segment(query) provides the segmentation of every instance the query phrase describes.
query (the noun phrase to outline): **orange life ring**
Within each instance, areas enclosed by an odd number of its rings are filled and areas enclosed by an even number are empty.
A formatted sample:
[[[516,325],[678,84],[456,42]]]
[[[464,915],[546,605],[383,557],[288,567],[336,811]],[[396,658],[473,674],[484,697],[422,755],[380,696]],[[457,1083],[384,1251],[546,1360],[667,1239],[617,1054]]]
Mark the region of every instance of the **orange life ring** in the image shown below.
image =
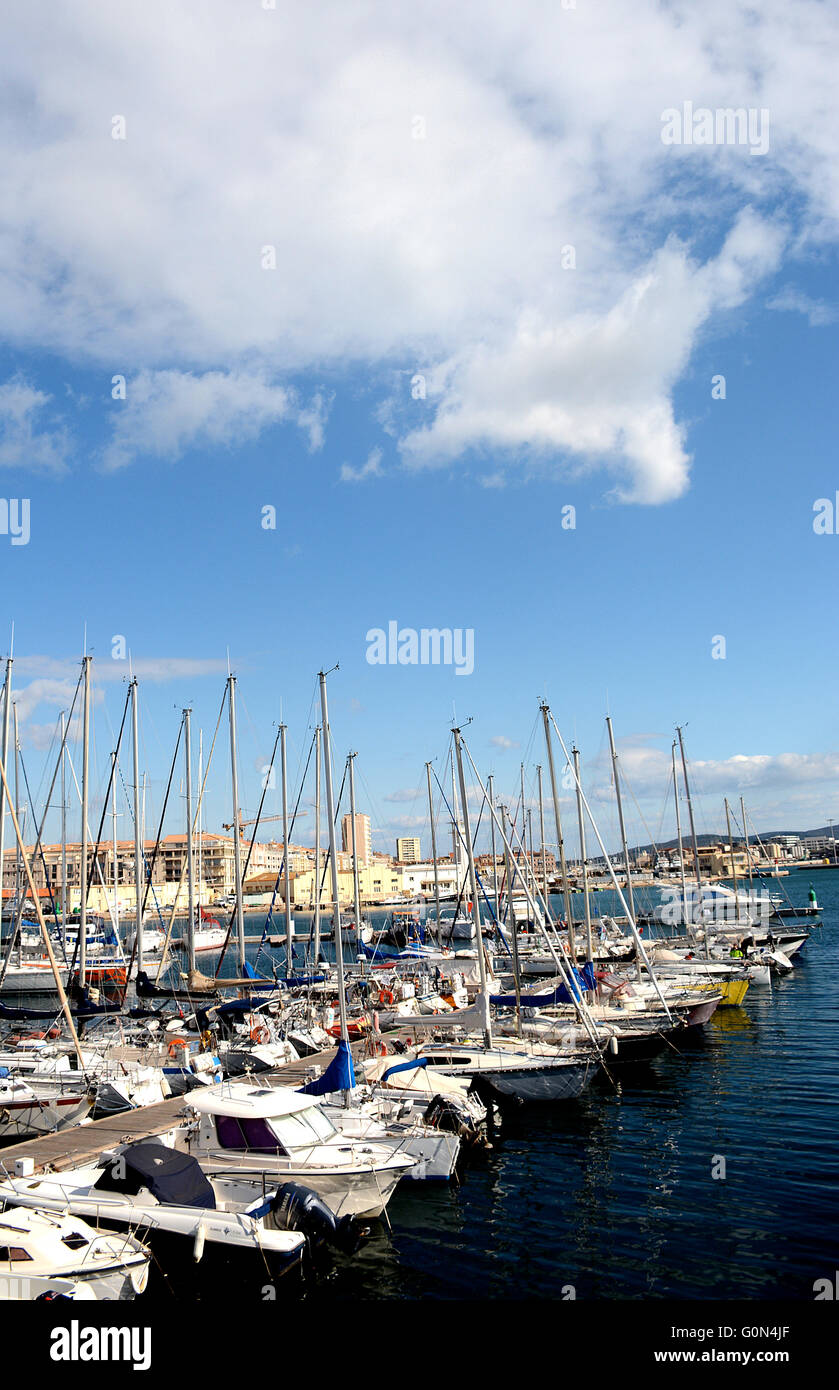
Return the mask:
[[[168,1050],[169,1057],[174,1057],[180,1047],[189,1047],[186,1039],[180,1037],[176,1037],[169,1043]]]
[[[270,1042],[270,1033],[266,1025],[262,1024],[258,1024],[253,1026],[250,1031],[250,1041],[260,1044],[266,1044]]]
[[[379,993],[378,1000],[379,1004],[385,1004],[392,1005],[394,1002],[394,996],[392,991],[388,989],[381,989]]]

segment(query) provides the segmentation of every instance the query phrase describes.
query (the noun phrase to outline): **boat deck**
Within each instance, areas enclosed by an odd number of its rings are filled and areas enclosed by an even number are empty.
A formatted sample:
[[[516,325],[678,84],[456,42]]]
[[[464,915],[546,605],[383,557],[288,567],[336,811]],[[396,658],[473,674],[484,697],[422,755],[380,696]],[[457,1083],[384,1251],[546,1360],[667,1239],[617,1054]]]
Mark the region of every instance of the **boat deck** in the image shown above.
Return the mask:
[[[138,1142],[164,1133],[176,1126],[184,1114],[189,1101],[189,1095],[184,1095],[62,1130],[56,1133],[23,1141],[0,1149],[0,1170],[13,1175],[15,1161],[20,1158],[31,1158],[37,1172],[48,1168],[59,1171],[97,1161],[103,1151],[130,1142]],[[325,1069],[335,1056],[335,1049],[331,1048],[249,1078],[252,1084],[258,1085],[269,1078],[293,1088],[304,1085],[313,1066]],[[352,1044],[353,1057],[356,1062],[364,1055],[364,1042]],[[247,1079],[239,1077],[231,1079],[237,1083]]]

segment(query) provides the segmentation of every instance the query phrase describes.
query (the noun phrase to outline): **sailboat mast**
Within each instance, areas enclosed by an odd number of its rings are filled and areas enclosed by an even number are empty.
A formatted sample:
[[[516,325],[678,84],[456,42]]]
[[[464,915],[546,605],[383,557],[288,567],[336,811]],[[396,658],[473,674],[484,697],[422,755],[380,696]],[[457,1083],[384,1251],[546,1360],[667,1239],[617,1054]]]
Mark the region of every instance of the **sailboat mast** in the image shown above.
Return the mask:
[[[544,703],[540,708],[543,718],[544,729],[552,794],[563,895],[565,908],[570,957],[572,963],[576,962],[576,954],[571,899],[568,880],[567,867],[562,831],[561,815],[549,721],[549,707]]]
[[[351,827],[351,837],[353,872],[354,910],[356,934],[359,946],[361,942],[361,915],[358,864],[355,798],[354,769],[354,763],[357,753],[352,752],[348,755]]]
[[[542,769],[541,765],[537,765],[538,800],[542,870],[542,887],[545,906],[549,922],[551,917],[549,903],[545,833]]]
[[[321,793],[321,729],[318,725],[315,730],[315,854],[315,866],[313,883],[314,899],[313,944],[315,967],[319,959],[321,943],[320,936],[321,896],[320,873]]]
[[[113,763],[112,792],[112,841],[114,902],[113,917],[114,930],[119,943],[119,881],[118,858],[117,821],[117,754],[115,750],[112,755]]]
[[[232,673],[228,679],[228,705],[230,736],[231,774],[234,821],[234,867],[237,933],[240,974],[244,974],[245,952],[241,860],[241,835],[236,740],[235,692],[236,678]]]
[[[11,656],[7,658],[4,688],[4,702],[2,740],[2,758],[3,768],[7,766],[9,734],[9,725],[11,686],[11,674],[13,659]],[[5,789],[0,794],[0,940],[2,940],[3,906],[3,890],[5,878],[5,836],[6,814],[6,798]]]
[[[187,858],[188,904],[187,942],[188,968],[192,972],[196,967],[195,936],[195,908],[192,809],[191,733],[191,709],[185,707],[183,711],[185,738],[184,748],[185,753],[186,805],[187,827]]]
[[[571,750],[574,763],[576,785],[578,820],[582,873],[586,938],[587,961],[592,963],[593,957],[592,928],[591,918],[587,863],[586,843],[580,774],[580,751],[575,745]]]
[[[61,717],[61,763],[60,776],[61,798],[61,936],[63,951],[66,959],[67,884],[67,852],[66,829],[66,726],[65,715],[62,710]],[[0,850],[0,862],[2,862],[2,854]]]
[[[741,919],[737,872],[734,856],[734,850],[731,833],[731,824],[729,806],[727,798],[724,799],[730,859],[734,887],[735,899],[735,920],[739,924]]]
[[[509,916],[509,921],[516,1004],[516,1028],[518,1037],[522,1038],[521,1011],[521,994],[520,971],[518,947],[518,932],[515,916],[511,910]],[[507,900],[509,905],[513,879],[513,869],[509,846],[505,836],[503,845],[507,894]],[[503,827],[506,816],[512,829],[512,818],[508,816],[505,805],[499,804],[499,811]]]
[[[618,762],[618,755],[616,750],[611,717],[606,717],[613,768],[613,774],[620,831],[625,866],[629,905],[634,919],[635,911],[629,853],[624,819]]]
[[[436,836],[431,779],[431,762],[426,763],[428,801],[431,833],[432,856],[434,877],[435,907],[436,912],[435,927],[435,932],[438,939],[440,932],[440,910],[439,879],[437,857]]]
[[[80,982],[83,988],[86,982],[87,914],[88,890],[87,855],[88,845],[89,752],[90,692],[90,657],[85,655],[83,659],[84,683],[83,722],[82,810],[81,847],[81,895],[79,933],[79,976]]]
[[[281,746],[282,811],[283,821],[283,839],[284,893],[286,928],[286,975],[290,973],[293,949],[293,925],[291,911],[289,857],[289,836],[288,813],[287,778],[286,725],[280,724]]]
[[[681,726],[677,726],[677,733],[679,742],[685,788],[688,806],[689,818],[694,857],[694,864],[698,895],[698,908],[704,922],[702,883],[698,847],[692,801],[687,770],[686,756]],[[705,923],[704,935],[705,939],[705,952],[706,958],[710,959],[710,946],[708,924]]]
[[[679,793],[676,763],[676,741],[672,741],[672,755],[674,790],[677,836],[680,874],[682,891],[683,917],[686,921],[687,907],[687,897],[686,880],[684,864],[683,843],[681,829],[681,819],[679,805]]]
[[[498,875],[496,851],[496,835],[494,818],[491,814],[490,818],[491,838],[491,848],[493,868],[493,885],[495,920],[499,923],[499,898]],[[491,773],[487,779],[487,796],[491,808],[493,804],[494,792],[494,780]]]
[[[753,872],[752,857],[749,842],[749,838],[747,826],[745,806],[743,797],[741,795],[740,799],[741,813],[744,837],[744,845],[747,859],[750,890],[753,880]]]
[[[199,746],[198,779],[199,796],[197,812],[197,856],[198,860],[197,883],[198,908],[199,924],[201,919],[201,902],[203,878],[203,864],[202,860],[203,838],[202,820],[203,802],[203,730],[199,728]]]
[[[348,1040],[342,933],[341,927],[337,851],[335,831],[334,801],[331,764],[331,742],[327,701],[326,676],[324,672],[319,672],[323,736],[323,754],[330,851],[333,906],[333,920],[338,982],[338,992],[341,1038],[348,1046]]]
[[[487,1026],[485,1030],[485,1043],[487,1047],[491,1046],[491,1028],[489,1024],[489,1008],[484,948],[481,930],[480,909],[470,825],[468,802],[462,759],[461,742],[461,731],[456,727],[453,731],[461,795],[461,799],[472,901],[472,913],[476,946],[478,957],[481,995],[486,999],[487,1015]],[[511,928],[515,931],[514,921]]]
[[[143,968],[143,895],[141,889],[145,879],[143,851],[143,828],[140,811],[139,741],[138,730],[138,684],[136,676],[131,682],[132,718],[133,794],[135,890],[135,949],[138,977]]]

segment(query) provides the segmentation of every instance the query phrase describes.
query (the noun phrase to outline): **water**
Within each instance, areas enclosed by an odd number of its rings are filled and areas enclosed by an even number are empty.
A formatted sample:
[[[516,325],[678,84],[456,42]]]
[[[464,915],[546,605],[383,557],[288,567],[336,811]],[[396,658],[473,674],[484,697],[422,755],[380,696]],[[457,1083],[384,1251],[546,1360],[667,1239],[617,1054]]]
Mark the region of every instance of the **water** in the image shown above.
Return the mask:
[[[616,1089],[601,1081],[580,1100],[552,1107],[523,1108],[508,1119],[494,1152],[466,1167],[461,1186],[402,1183],[387,1209],[393,1232],[382,1230],[356,1260],[342,1263],[307,1295],[308,1299],[561,1298],[572,1285],[578,1299],[813,1299],[813,1280],[833,1275],[839,1253],[835,1061],[839,1012],[839,870],[812,874],[825,922],[797,957],[794,972],[768,989],[750,988],[743,1009],[718,1011],[695,1046],[678,1054],[670,1049],[648,1066],[622,1070]],[[804,904],[810,877],[794,871],[782,882],[795,903]],[[611,911],[612,897],[597,894],[598,910]],[[721,1158],[725,1161],[725,1179],[711,1177]]]

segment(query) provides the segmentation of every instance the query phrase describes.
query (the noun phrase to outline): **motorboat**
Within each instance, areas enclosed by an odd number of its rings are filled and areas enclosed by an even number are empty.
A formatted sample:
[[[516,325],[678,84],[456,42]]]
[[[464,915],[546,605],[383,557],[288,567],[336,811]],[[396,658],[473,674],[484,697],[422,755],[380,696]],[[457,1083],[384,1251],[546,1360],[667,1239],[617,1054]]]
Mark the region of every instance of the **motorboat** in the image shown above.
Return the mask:
[[[43,1080],[33,1077],[28,1082],[10,1075],[1,1075],[7,1068],[0,1068],[0,1140],[26,1139],[55,1132],[79,1123],[89,1115],[95,1100],[95,1091],[85,1082],[65,1082],[56,1078]]]
[[[247,1189],[255,1181],[274,1185],[286,1181],[300,1182],[318,1193],[337,1216],[376,1217],[382,1214],[400,1178],[413,1166],[415,1160],[406,1154],[393,1152],[391,1147],[347,1137],[338,1130],[324,1110],[318,1097],[282,1087],[264,1087],[235,1082],[190,1093],[186,1103],[196,1116],[178,1130],[177,1145],[197,1159],[210,1179],[241,1180]]]
[[[13,1207],[0,1212],[0,1289],[4,1298],[26,1299],[56,1292],[66,1295],[65,1289],[53,1287],[57,1281],[66,1281],[73,1291],[72,1297],[125,1301],[143,1293],[147,1285],[150,1255],[148,1247],[131,1234],[104,1233],[94,1229],[75,1213],[69,1213],[66,1201],[51,1210],[43,1210],[41,1202],[18,1204],[16,1194],[10,1191],[12,1179],[0,1184],[3,1199],[14,1203]],[[37,1178],[17,1181],[38,1182]]]

